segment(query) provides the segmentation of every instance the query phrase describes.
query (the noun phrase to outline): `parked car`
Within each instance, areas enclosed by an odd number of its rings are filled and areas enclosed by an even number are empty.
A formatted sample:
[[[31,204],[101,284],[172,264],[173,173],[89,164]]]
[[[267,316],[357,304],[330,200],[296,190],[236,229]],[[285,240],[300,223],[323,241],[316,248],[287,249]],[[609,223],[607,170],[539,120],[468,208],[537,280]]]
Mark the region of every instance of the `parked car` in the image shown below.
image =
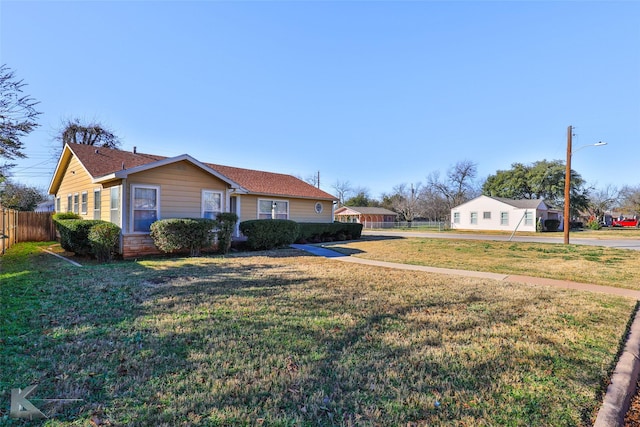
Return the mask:
[[[613,220],[612,225],[614,227],[638,227],[639,223],[638,219],[630,218],[625,218],[617,220]]]

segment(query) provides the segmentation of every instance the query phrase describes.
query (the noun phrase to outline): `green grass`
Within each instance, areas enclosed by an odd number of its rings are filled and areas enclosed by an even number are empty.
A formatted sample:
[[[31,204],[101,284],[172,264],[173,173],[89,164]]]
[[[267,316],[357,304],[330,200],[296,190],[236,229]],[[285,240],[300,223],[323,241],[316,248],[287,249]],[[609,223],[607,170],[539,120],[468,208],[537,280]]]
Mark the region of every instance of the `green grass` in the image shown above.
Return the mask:
[[[363,425],[444,426],[454,425],[571,426],[590,425],[636,302],[618,297],[348,264],[287,250],[222,257],[151,259],[136,262],[90,263],[80,269],[40,251],[40,245],[22,244],[14,246],[0,262],[0,296],[4,313],[0,331],[3,368],[0,372],[0,422],[9,425],[38,425],[7,418],[10,388],[40,384],[33,397],[83,399],[75,403],[32,401],[51,417],[42,424],[50,426],[98,424],[144,426],[204,425],[337,426]]]
[[[515,274],[566,280],[640,290],[640,252],[615,248],[545,243],[537,243],[485,241],[454,239],[402,238],[375,239],[364,237],[361,241],[329,243],[327,247],[343,253],[362,258],[417,265],[468,270],[474,270],[506,274]]]

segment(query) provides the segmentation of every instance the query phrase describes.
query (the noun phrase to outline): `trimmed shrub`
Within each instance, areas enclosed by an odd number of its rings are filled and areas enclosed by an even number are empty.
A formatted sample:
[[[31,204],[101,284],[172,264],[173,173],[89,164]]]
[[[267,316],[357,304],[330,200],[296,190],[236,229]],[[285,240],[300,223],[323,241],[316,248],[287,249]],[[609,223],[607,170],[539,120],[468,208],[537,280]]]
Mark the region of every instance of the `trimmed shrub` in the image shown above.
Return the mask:
[[[362,233],[363,225],[358,223],[351,223],[335,222],[333,223],[299,223],[300,230],[297,241],[306,242],[316,242],[359,239]]]
[[[117,252],[117,248],[119,243],[120,227],[112,223],[106,222],[102,222],[97,224],[96,224],[89,230],[88,239],[93,254],[100,262],[110,262],[113,258],[113,254]]]
[[[180,251],[189,250],[191,256],[199,256],[203,248],[212,247],[216,236],[216,231],[218,224],[216,220],[201,218],[177,218],[158,220],[151,224],[150,231],[150,235],[153,240],[155,245],[162,251],[167,253]]]
[[[217,233],[218,243],[218,252],[224,254],[228,253],[231,247],[233,231],[238,220],[238,216],[234,213],[227,213],[225,212],[217,214],[216,219],[218,223],[219,228]]]
[[[247,238],[247,246],[253,250],[257,250],[272,249],[289,245],[295,242],[299,234],[299,225],[295,221],[280,219],[266,219],[262,220],[251,220],[240,222],[240,230]]]
[[[88,236],[92,227],[96,225],[105,222],[100,220],[65,219],[58,219],[54,221],[59,234],[61,246],[66,250],[82,256],[92,254],[92,248]]]
[[[54,221],[58,220],[75,219],[81,219],[83,218],[79,215],[72,212],[61,212],[59,213],[55,213],[52,217]]]
[[[558,231],[559,225],[560,225],[560,221],[556,219],[548,219],[544,221],[544,225],[546,230],[552,232]]]

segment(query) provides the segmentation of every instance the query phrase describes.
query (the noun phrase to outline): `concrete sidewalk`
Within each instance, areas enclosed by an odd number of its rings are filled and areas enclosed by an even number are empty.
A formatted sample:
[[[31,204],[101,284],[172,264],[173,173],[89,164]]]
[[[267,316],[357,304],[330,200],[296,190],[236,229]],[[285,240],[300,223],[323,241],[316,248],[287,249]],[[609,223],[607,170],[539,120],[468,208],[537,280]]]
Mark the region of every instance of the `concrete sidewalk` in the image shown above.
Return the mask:
[[[403,264],[370,260],[350,256],[319,246],[295,244],[290,247],[319,256],[334,259],[338,261],[405,270],[469,277],[489,279],[493,280],[570,289],[614,295],[640,300],[640,291],[568,281],[517,275],[513,275],[433,267]],[[640,316],[636,313],[635,317],[630,329],[624,349],[615,368],[595,422],[593,427],[623,427],[625,415],[636,390],[636,386],[640,372]]]

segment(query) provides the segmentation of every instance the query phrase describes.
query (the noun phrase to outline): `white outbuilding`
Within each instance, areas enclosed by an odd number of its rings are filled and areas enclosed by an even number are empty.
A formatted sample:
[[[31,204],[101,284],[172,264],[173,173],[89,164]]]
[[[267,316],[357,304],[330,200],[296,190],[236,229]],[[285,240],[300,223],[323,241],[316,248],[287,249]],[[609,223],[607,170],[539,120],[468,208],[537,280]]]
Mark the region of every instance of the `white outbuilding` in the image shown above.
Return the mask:
[[[537,223],[544,224],[547,219],[562,220],[559,211],[551,209],[542,199],[511,199],[486,196],[482,195],[458,206],[454,207],[451,211],[451,228],[462,230],[529,231],[538,231]]]

